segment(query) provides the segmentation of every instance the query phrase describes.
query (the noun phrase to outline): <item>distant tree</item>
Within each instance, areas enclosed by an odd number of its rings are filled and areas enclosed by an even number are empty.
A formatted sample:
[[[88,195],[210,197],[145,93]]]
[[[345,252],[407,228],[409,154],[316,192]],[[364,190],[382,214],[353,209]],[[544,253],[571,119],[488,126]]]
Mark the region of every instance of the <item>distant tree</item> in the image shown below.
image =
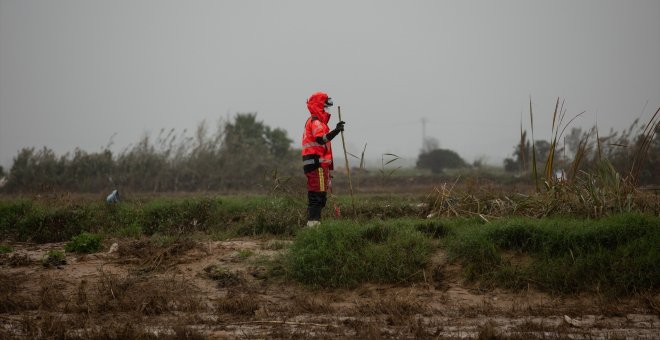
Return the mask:
[[[89,153],[80,149],[75,149],[72,158],[65,160],[63,182],[59,184],[66,188],[76,188],[81,191],[90,192],[102,189],[111,189],[110,184],[107,179],[113,174],[114,168],[114,162],[111,150],[104,150],[98,153]]]
[[[223,168],[222,180],[227,186],[239,188],[272,170],[285,166],[291,161],[288,157],[292,141],[287,136],[285,131],[278,128],[272,129],[256,119],[256,113],[238,113],[233,122],[227,122],[224,128],[225,134],[221,154]]]
[[[25,190],[29,191],[36,190],[51,189],[61,185],[65,178],[64,174],[66,157],[57,158],[53,150],[45,147],[37,152],[34,148],[23,148],[15,158],[10,173],[9,179],[5,189],[11,192]]]
[[[433,150],[441,148],[438,139],[433,137],[425,137],[423,140],[423,144],[422,148],[421,153],[427,153]]]
[[[477,169],[481,169],[482,167],[486,166],[486,160],[487,160],[486,156],[482,155],[474,159],[472,163],[472,166]]]
[[[446,149],[435,149],[428,152],[422,153],[419,156],[416,165],[418,168],[429,169],[434,173],[441,173],[445,169],[453,169],[466,166],[465,161],[454,151]]]
[[[0,178],[5,177],[6,175],[4,168],[0,165]]]
[[[514,146],[513,158],[506,158],[504,161],[504,169],[508,172],[523,172],[528,171],[531,167],[532,161],[535,157],[532,157],[532,149],[531,142],[528,140],[526,131],[524,131],[521,136],[519,143]],[[550,152],[551,144],[545,140],[536,140],[534,144],[536,164],[537,168],[542,170],[548,159]],[[557,152],[555,155],[555,161],[558,156]]]
[[[116,165],[117,177],[122,186],[133,188],[137,190],[148,190],[157,191],[161,189],[161,181],[159,181],[160,176],[167,168],[167,159],[165,155],[157,150],[154,145],[150,140],[149,136],[144,135],[141,140],[128,151],[119,155],[116,161]]]
[[[292,141],[293,140],[289,139],[285,130],[278,128],[271,130],[268,126],[265,129],[265,137],[270,153],[277,158],[281,158],[286,157],[290,149]]]
[[[521,134],[521,138],[518,144],[514,146],[513,158],[506,158],[504,161],[504,165],[505,171],[512,172],[522,172],[527,170],[528,165],[531,161],[531,144],[527,137],[527,132],[525,131]]]

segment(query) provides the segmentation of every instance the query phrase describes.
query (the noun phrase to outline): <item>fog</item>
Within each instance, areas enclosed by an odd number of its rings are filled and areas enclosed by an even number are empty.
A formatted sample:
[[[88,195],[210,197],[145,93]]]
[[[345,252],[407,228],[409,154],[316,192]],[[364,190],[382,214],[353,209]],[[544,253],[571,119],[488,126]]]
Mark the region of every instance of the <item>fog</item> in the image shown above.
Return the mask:
[[[161,128],[192,129],[203,120],[213,124],[238,112],[258,112],[258,118],[268,125],[285,129],[297,148],[308,112],[304,101],[315,91],[326,91],[342,109],[349,152],[358,153],[367,142],[367,158],[377,159],[387,151],[414,161],[422,145],[422,118],[426,119],[425,136],[437,138],[441,147],[456,150],[468,163],[479,157],[499,166],[520,137],[520,123],[528,129],[530,97],[534,108],[535,138],[549,138],[556,98],[564,99],[568,118],[586,111],[573,125],[587,128],[597,124],[601,131],[625,129],[637,118],[648,119],[660,105],[660,1],[322,1],[60,1],[0,0],[0,164],[8,169],[20,148],[48,146],[60,154],[79,148],[96,152],[113,140],[112,150],[119,152],[145,134],[156,135]]]

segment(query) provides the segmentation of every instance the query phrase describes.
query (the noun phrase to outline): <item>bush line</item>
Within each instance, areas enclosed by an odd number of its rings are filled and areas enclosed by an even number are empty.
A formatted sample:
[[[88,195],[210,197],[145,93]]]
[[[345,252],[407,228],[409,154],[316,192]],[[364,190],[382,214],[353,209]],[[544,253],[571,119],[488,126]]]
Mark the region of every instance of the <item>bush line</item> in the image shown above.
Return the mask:
[[[529,284],[551,292],[564,293],[576,293],[582,291],[598,291],[614,295],[628,295],[649,291],[657,291],[660,286],[660,218],[652,216],[632,213],[624,213],[597,220],[550,218],[541,220],[526,218],[510,218],[487,224],[476,222],[462,228],[453,228],[454,235],[446,243],[453,259],[462,263],[467,279],[487,285],[514,288],[524,288]]]

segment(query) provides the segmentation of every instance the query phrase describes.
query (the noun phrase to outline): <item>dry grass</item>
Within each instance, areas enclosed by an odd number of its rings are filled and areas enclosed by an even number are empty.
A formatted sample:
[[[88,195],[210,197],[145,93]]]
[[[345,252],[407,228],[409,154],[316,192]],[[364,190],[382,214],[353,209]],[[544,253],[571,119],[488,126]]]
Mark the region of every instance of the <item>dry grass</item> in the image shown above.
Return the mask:
[[[378,297],[373,300],[358,306],[357,311],[357,315],[369,317],[376,320],[381,320],[388,328],[392,328],[397,337],[402,336],[408,336],[412,335],[417,338],[428,336],[429,325],[425,325],[420,314],[424,313],[427,309],[424,303],[416,297],[410,296],[394,295],[390,296]]]
[[[20,320],[15,320],[12,335],[30,338],[83,339],[94,338],[117,339],[147,339],[152,338],[197,339],[202,337],[198,332],[181,324],[163,326],[162,334],[157,334],[143,322],[148,320],[143,318],[178,313],[189,313],[209,312],[200,295],[186,280],[176,277],[117,275],[100,271],[98,282],[90,283],[82,279],[76,288],[67,290],[67,285],[50,278],[44,278],[35,300],[19,295],[22,285],[20,277],[0,275],[0,311],[13,313],[22,312]]]
[[[382,328],[378,323],[357,318],[358,319],[348,319],[343,322],[344,325],[355,332],[353,338],[358,339],[383,339],[385,334],[382,330]]]
[[[649,308],[649,309],[653,311],[657,314],[660,315],[660,294],[643,293],[641,296]]]
[[[62,316],[55,313],[44,312],[40,312],[34,315],[24,314],[21,323],[24,338],[35,339],[49,338],[54,339],[63,339],[67,338],[67,331],[70,329],[75,329],[76,326]]]
[[[257,310],[261,307],[262,303],[254,294],[246,293],[236,290],[229,290],[226,295],[218,300],[215,305],[218,313],[223,314],[228,314],[234,317],[254,317]]]
[[[331,306],[331,301],[329,296],[321,294],[300,293],[302,294],[294,294],[291,298],[291,305],[289,306],[291,313],[302,314],[302,313],[317,314],[329,314],[334,312],[336,309]]]
[[[32,261],[27,253],[20,253],[16,252],[16,253],[11,254],[4,262],[8,264],[11,267],[20,267],[29,266],[34,261]]]
[[[96,312],[133,312],[143,315],[158,315],[170,312],[194,312],[204,308],[200,295],[194,287],[183,279],[175,276],[164,277],[150,276],[122,276],[101,272],[99,281],[96,287],[96,293],[90,302],[83,301],[88,294],[84,288],[80,288],[78,294],[78,305],[90,305]]]
[[[377,298],[375,300],[359,306],[358,309],[359,313],[365,315],[387,315],[394,316],[399,318],[413,315],[423,313],[425,309],[425,304],[417,298],[409,296],[393,295],[395,296],[388,296]]]
[[[653,213],[657,211],[657,198],[654,194],[635,189],[623,189],[626,184],[614,187],[600,187],[593,184],[602,182],[592,176],[586,176],[573,183],[558,181],[547,191],[534,194],[495,192],[484,188],[476,191],[466,191],[458,189],[453,185],[444,184],[435,188],[426,198],[430,203],[429,209],[431,216],[444,217],[463,217],[470,216],[477,217],[487,222],[495,219],[514,216],[523,216],[537,218],[552,216],[571,216],[597,218],[626,211],[635,211]]]
[[[239,272],[235,271],[233,272],[226,269],[221,268],[217,265],[208,265],[204,270],[204,275],[210,279],[216,281],[218,288],[224,288],[237,286],[244,285],[246,282],[245,277]]]
[[[120,245],[118,252],[121,258],[120,262],[127,264],[138,264],[140,267],[140,271],[144,273],[168,268],[181,262],[181,256],[191,249],[197,247],[197,243],[188,239],[176,239],[171,244],[161,245],[156,244],[148,240],[133,240],[124,245]]]
[[[24,294],[23,285],[27,278],[24,274],[16,274],[0,273],[0,313],[9,313],[35,309],[38,305],[31,296]]]
[[[67,302],[67,298],[65,294],[66,284],[47,277],[41,280],[41,286],[38,293],[39,305],[39,310],[50,311],[54,311],[61,310]]]

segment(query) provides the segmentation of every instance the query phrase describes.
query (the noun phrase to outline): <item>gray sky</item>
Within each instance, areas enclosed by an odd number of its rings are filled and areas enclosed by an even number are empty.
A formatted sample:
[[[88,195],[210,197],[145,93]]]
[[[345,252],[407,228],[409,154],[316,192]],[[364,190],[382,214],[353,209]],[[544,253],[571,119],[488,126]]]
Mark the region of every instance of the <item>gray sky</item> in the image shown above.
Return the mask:
[[[297,147],[308,112],[304,103],[311,92],[325,91],[342,107],[349,150],[357,154],[366,142],[368,158],[377,159],[385,151],[415,159],[421,146],[421,117],[427,117],[426,135],[439,139],[441,147],[457,150],[468,162],[480,156],[497,165],[510,154],[519,136],[521,112],[528,127],[530,95],[534,104],[536,138],[549,138],[555,99],[562,96],[570,116],[587,111],[574,125],[588,128],[597,122],[601,131],[627,128],[635,118],[649,119],[660,103],[660,1],[193,1],[60,1],[0,0],[0,164],[8,168],[20,148],[48,146],[60,154],[77,148],[98,152],[114,134],[116,152],[138,140],[145,132],[155,136],[161,128],[192,129],[204,119],[211,123],[236,112],[255,112],[269,126],[285,128]]]

